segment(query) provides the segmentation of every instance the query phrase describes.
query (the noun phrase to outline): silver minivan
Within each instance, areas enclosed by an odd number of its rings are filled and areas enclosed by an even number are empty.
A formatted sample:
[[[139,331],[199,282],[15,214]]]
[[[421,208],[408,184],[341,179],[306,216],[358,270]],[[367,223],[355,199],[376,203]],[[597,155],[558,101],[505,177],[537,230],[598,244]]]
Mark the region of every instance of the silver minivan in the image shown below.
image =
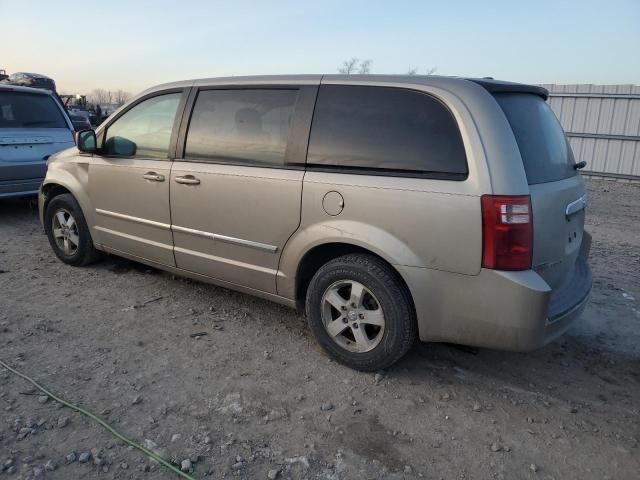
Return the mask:
[[[40,185],[45,177],[47,161],[52,154],[74,145],[73,127],[63,107],[52,92],[41,89],[0,84],[0,197],[5,197],[37,194]]]
[[[591,238],[583,231],[586,201],[583,180],[561,127],[545,101],[548,93],[541,87],[484,79],[405,76],[305,76],[216,78],[172,83],[147,90],[115,113],[95,131],[79,132],[77,146],[52,157],[39,198],[41,220],[55,254],[69,265],[86,265],[105,252],[303,309],[318,343],[335,359],[359,370],[386,368],[402,357],[417,339],[519,351],[536,349],[562,334],[583,310],[591,289],[591,275],[587,260]]]

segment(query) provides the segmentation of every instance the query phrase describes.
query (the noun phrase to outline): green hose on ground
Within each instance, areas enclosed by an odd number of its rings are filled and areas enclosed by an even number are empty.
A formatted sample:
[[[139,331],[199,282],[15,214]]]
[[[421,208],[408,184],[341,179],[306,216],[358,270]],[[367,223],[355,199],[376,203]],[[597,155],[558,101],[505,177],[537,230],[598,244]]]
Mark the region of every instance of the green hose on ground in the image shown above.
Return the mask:
[[[39,384],[33,379],[13,368],[0,359],[0,366],[12,373],[26,380],[35,386],[39,390],[62,405],[78,412],[90,418],[98,423],[118,439],[125,443],[142,452],[170,470],[179,476],[191,480],[195,480],[193,477],[182,471],[177,467],[154,452],[135,442],[129,439],[117,431],[103,420],[94,414],[84,409],[62,399],[49,391]]]

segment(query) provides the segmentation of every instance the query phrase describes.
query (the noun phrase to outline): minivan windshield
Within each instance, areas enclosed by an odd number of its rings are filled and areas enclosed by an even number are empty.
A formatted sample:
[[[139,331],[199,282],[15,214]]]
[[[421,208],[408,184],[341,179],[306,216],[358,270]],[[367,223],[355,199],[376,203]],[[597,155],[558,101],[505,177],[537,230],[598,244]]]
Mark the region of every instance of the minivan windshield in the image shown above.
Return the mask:
[[[563,130],[555,115],[543,98],[537,95],[520,93],[495,93],[494,96],[505,114],[512,129],[519,148],[529,185],[557,181],[576,175],[574,157]]]
[[[25,93],[12,91],[0,91],[0,128],[68,128],[60,109],[56,104],[54,99],[50,95]]]

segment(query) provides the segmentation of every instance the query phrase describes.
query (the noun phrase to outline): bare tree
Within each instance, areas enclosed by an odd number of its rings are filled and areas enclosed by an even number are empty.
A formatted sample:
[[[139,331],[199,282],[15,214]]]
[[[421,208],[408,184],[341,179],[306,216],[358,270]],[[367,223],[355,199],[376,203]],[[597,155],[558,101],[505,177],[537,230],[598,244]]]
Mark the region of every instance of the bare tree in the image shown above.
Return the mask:
[[[418,75],[419,75],[419,73],[418,68],[412,67],[407,71],[407,73],[406,74],[411,76]],[[437,67],[431,67],[426,70],[425,76],[426,75],[432,75],[437,69]]]
[[[368,59],[361,61],[356,57],[344,61],[341,67],[338,68],[338,72],[344,74],[352,74],[356,73],[361,74],[370,74],[373,61]],[[411,67],[407,70],[406,74],[411,76],[420,75],[419,69],[416,67]],[[438,67],[428,67],[423,75],[431,75],[435,73]]]
[[[372,61],[371,59],[368,59],[361,62],[359,68],[358,73],[361,74],[369,74]]]
[[[110,103],[110,95],[106,90],[102,89],[93,89],[87,97],[89,103],[98,104],[105,104]]]
[[[338,72],[344,74],[354,74],[358,65],[358,59],[354,57],[354,58],[349,59],[344,61],[342,67],[338,67]]]
[[[117,90],[114,95],[114,102],[118,105],[122,105],[127,102],[131,98],[131,94],[128,92],[121,90]]]

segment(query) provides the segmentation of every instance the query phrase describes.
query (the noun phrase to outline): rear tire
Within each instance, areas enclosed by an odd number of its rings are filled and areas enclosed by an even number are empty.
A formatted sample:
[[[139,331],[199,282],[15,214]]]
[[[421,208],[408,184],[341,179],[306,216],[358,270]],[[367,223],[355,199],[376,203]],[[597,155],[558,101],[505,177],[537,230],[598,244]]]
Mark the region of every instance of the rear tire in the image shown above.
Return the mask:
[[[410,294],[398,274],[390,265],[373,255],[361,254],[349,254],[330,261],[320,268],[311,280],[307,291],[305,309],[307,320],[317,341],[330,356],[347,366],[362,371],[372,371],[388,368],[406,354],[417,339],[417,324]]]
[[[71,194],[62,194],[53,198],[47,205],[44,216],[44,228],[50,244],[55,254],[62,262],[74,266],[85,266],[98,260],[101,255],[99,251],[95,249],[86,220],[78,203]]]

